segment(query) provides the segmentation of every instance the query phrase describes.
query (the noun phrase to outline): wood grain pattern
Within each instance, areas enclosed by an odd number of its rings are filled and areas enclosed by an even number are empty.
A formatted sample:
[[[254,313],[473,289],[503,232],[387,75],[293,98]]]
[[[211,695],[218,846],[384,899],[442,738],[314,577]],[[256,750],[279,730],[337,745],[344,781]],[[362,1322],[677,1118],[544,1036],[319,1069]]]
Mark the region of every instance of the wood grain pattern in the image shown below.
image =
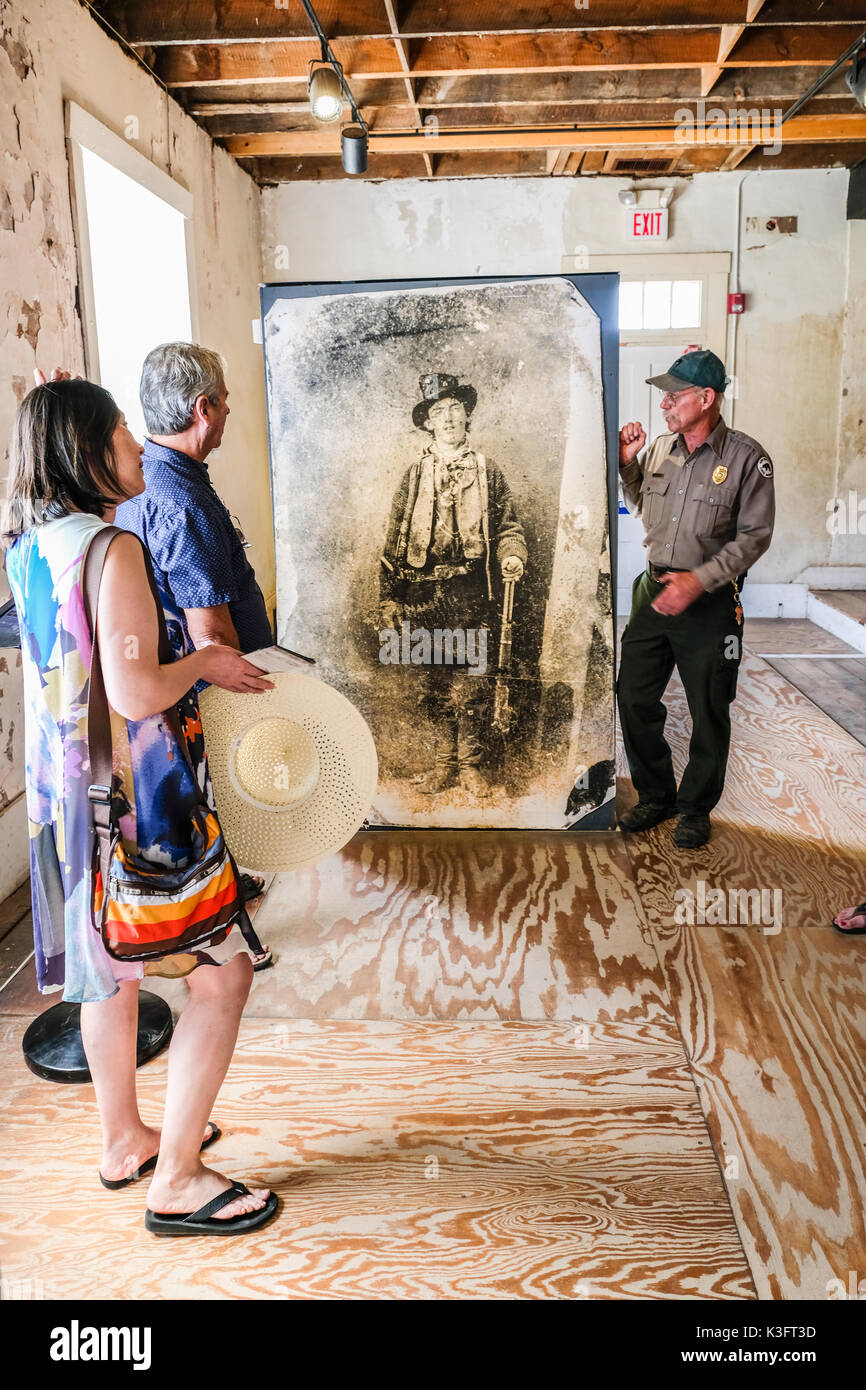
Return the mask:
[[[769,664],[813,703],[861,743],[866,745],[866,656],[853,656],[819,660],[769,659]]]
[[[760,1298],[827,1298],[827,1281],[866,1267],[866,1163],[866,1086],[866,940],[834,933],[829,920],[842,906],[861,899],[866,882],[866,749],[817,709],[765,662],[747,655],[741,671],[728,780],[709,844],[694,852],[676,852],[670,840],[672,822],[626,841],[641,898],[662,961],[673,1004],[720,1160],[737,1169],[727,1186]],[[677,890],[698,883],[721,889],[761,888],[782,893],[781,931],[766,930],[764,925],[678,925],[674,919]],[[688,728],[683,690],[676,680],[670,688],[668,730],[677,769],[683,766]]]
[[[0,1179],[3,1272],[8,1279],[40,1279],[45,1298],[498,1298],[753,1299],[754,1291],[675,1026],[670,1022],[588,1027],[584,1046],[571,1024],[314,1021],[244,1021],[235,1060],[213,1111],[225,1135],[206,1155],[212,1167],[272,1186],[284,1200],[278,1219],[258,1235],[218,1242],[159,1241],[143,1232],[146,1183],[115,1194],[99,1188],[97,1125],[91,1087],[53,1087],[27,1073],[18,1051],[25,1021],[5,1019],[0,1030],[5,1065],[0,1074],[0,1101],[7,1116]],[[161,1056],[139,1072],[144,1117],[158,1121],[167,1064]]]
[[[616,833],[589,833],[571,838],[552,832],[392,831],[361,832],[342,853],[311,869],[277,876],[255,922],[258,933],[278,954],[278,968],[257,975],[246,1017],[486,1019],[637,1021],[669,1016],[658,959],[641,921],[641,910],[624,849]]]
[[[776,653],[831,654],[856,653],[856,649],[808,619],[763,619],[746,617],[744,624],[743,645],[754,655],[767,655]]]

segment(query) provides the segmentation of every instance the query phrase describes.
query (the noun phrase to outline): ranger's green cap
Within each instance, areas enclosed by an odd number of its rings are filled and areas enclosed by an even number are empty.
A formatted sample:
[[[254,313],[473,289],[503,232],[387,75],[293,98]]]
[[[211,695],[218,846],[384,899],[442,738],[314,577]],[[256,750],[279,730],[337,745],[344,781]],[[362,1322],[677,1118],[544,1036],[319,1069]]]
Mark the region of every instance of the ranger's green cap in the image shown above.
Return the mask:
[[[674,362],[666,373],[644,380],[664,391],[673,393],[692,387],[706,387],[720,393],[724,391],[730,380],[726,375],[724,365],[719,357],[710,350],[697,350],[681,356]]]

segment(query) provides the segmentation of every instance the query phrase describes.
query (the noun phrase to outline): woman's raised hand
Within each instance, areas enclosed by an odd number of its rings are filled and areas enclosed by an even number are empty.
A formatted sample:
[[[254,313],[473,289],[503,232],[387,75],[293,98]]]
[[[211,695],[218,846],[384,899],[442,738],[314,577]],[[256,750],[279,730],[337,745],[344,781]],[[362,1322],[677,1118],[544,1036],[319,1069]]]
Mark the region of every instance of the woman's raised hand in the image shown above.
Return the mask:
[[[202,679],[221,688],[239,693],[262,692],[275,688],[274,683],[268,680],[260,668],[247,661],[237,649],[214,641],[198,648],[202,656]]]

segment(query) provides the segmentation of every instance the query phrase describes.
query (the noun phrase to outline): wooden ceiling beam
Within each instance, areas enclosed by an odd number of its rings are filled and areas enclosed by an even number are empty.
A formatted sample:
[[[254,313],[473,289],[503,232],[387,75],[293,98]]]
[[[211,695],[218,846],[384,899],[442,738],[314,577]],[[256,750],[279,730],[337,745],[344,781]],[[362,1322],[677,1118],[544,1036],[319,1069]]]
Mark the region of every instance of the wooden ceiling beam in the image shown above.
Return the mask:
[[[739,146],[747,142],[739,137],[742,132],[728,127],[707,132],[684,129],[675,132],[667,128],[627,129],[588,127],[577,130],[504,130],[457,132],[440,131],[436,138],[413,132],[403,135],[383,134],[371,140],[370,155],[434,152],[438,155],[459,152],[546,149],[552,146],[571,149],[660,148],[681,152],[691,146],[715,145],[720,148]],[[327,154],[340,151],[339,130],[323,128],[308,132],[276,132],[230,137],[225,142],[230,153],[237,157]],[[781,143],[863,140],[866,136],[866,113],[852,115],[806,115],[793,118],[779,132]]]
[[[717,29],[624,31],[591,30],[569,33],[475,34],[418,40],[412,47],[410,72],[413,78],[498,73],[533,73],[557,71],[674,68],[705,68],[714,64],[719,50]],[[265,44],[259,42],[168,46],[157,51],[156,74],[170,87],[230,83],[242,84],[304,76],[310,60],[320,55],[316,42],[300,40]],[[786,28],[753,26],[744,33],[723,66],[827,66],[863,32],[859,26],[829,25]],[[405,73],[393,36],[387,39],[336,39],[332,47],[349,81],[356,77],[387,78]]]
[[[398,23],[394,5],[391,0],[383,0],[391,33],[394,37],[394,42],[401,66],[405,74],[405,86],[407,95],[414,114],[414,124],[417,129],[421,129],[423,122],[415,98],[414,83],[412,78],[406,43],[398,37]],[[423,158],[428,176],[433,177],[434,171],[433,161],[431,155],[425,151]]]
[[[259,183],[277,184],[282,182],[362,178],[368,181],[426,177],[423,163],[417,155],[414,160],[386,157],[371,161],[365,176],[349,176],[344,173],[339,157],[308,159],[287,159],[279,158],[242,161]],[[437,168],[437,180],[449,177],[536,177],[544,174],[544,151],[442,155]],[[841,144],[805,144],[787,146],[776,159],[761,154],[760,147],[753,149],[739,165],[740,169],[763,168],[794,168],[849,167],[866,156],[866,141]],[[692,159],[677,162],[676,174],[720,170],[726,156],[724,149],[716,151],[706,148],[691,151]],[[580,177],[599,175],[605,160],[605,151],[588,151],[581,161]]]
[[[428,176],[422,156],[416,154],[409,156],[386,156],[374,162],[370,160],[365,174],[349,175],[342,169],[341,157],[273,158],[245,161],[254,177],[261,183],[277,183],[297,181],[319,181],[337,179],[345,179],[351,181],[374,181],[401,178],[424,178]]]
[[[600,101],[578,105],[494,106],[490,107],[428,108],[410,106],[404,97],[403,104],[361,105],[362,115],[373,130],[411,130],[419,128],[419,112],[421,129],[430,129],[423,118],[436,115],[441,127],[449,129],[503,127],[532,125],[585,127],[636,124],[643,126],[658,124],[676,125],[685,109],[691,111],[697,121],[701,114],[695,101],[629,103]],[[222,139],[235,135],[318,128],[306,103],[238,103],[233,107],[224,108],[217,104],[191,111],[213,137]],[[851,98],[831,97],[809,108],[815,114],[850,114],[855,108]],[[742,109],[740,104],[713,96],[713,110],[737,114]]]
[[[393,156],[371,162],[363,176],[345,175],[339,158],[288,159],[278,158],[245,161],[251,174],[262,184],[300,181],[362,178],[366,181],[389,180],[397,178],[427,178],[426,170],[420,157],[416,155],[413,160]],[[458,177],[536,177],[545,173],[545,151],[530,152],[470,153],[442,155],[437,162],[436,180]]]
[[[308,105],[291,114],[274,115],[251,112],[241,114],[204,116],[197,118],[212,137],[223,140],[236,135],[305,130],[313,131],[321,128],[312,116]],[[380,107],[361,105],[361,113],[369,128],[377,133],[384,130],[414,131],[418,129],[416,108],[404,101],[403,105],[388,105]],[[480,124],[476,118],[474,124]]]
[[[721,171],[730,171],[736,169],[752,152],[755,147],[755,145],[745,145],[734,148],[727,154],[720,167]]]
[[[540,8],[536,0],[411,0],[399,6],[398,33],[410,38],[467,33],[574,30],[587,27],[622,30],[669,26],[684,28],[752,23],[760,8],[759,0],[654,0],[651,7],[636,6],[632,0],[593,0],[586,10],[575,10],[574,0],[549,0]],[[272,0],[91,0],[92,7],[132,44],[152,46],[258,40],[262,43],[310,36],[310,22],[298,0],[279,5]],[[317,10],[328,38],[387,36],[391,31],[381,0],[318,0]],[[832,4],[820,5],[814,0],[768,0],[763,23],[811,25],[863,20],[862,0],[832,0]]]
[[[740,39],[748,24],[757,18],[766,0],[748,0],[746,22],[741,24],[722,24],[716,63],[712,68],[702,69],[701,94],[707,97],[722,73],[724,62]]]
[[[847,143],[821,143],[788,146],[780,154],[781,163],[763,153],[760,146],[754,148],[739,167],[743,170],[781,168],[816,168],[851,167],[866,157],[866,141]]]
[[[416,96],[420,106],[446,108],[450,106],[575,103],[609,98],[624,101],[686,101],[701,97],[700,69],[670,69],[536,73],[531,75],[502,73],[444,78],[429,77],[416,80]],[[778,104],[793,101],[811,85],[816,75],[812,67],[793,66],[749,69],[731,68],[725,69],[714,93],[714,97],[761,102],[769,100]],[[833,94],[850,96],[841,75],[830,83],[816,99]],[[375,90],[376,84],[370,81],[369,88]]]
[[[493,75],[413,78],[418,107],[443,111],[456,107],[567,105],[609,100],[625,103],[685,103],[700,97],[700,69],[608,70],[521,74],[498,73]],[[256,83],[178,87],[174,94],[191,114],[217,114],[220,104],[242,112],[260,103],[307,105],[306,72],[293,78],[281,78]],[[787,105],[801,95],[814,81],[815,68],[797,66],[777,68],[726,68],[713,93],[714,102],[730,99],[749,105]],[[405,85],[401,76],[382,79],[353,79],[352,91],[360,107],[405,103]],[[817,103],[839,95],[852,104],[853,100],[841,73],[813,98]]]

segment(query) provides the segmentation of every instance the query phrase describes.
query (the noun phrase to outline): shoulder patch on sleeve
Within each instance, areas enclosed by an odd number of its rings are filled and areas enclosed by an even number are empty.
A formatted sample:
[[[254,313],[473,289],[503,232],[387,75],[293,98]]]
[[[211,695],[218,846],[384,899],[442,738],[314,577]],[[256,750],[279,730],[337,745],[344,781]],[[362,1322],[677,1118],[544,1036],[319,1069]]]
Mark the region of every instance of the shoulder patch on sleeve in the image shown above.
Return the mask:
[[[769,478],[773,476],[773,467],[770,461],[766,456],[762,456],[757,462],[757,469],[763,476]]]

